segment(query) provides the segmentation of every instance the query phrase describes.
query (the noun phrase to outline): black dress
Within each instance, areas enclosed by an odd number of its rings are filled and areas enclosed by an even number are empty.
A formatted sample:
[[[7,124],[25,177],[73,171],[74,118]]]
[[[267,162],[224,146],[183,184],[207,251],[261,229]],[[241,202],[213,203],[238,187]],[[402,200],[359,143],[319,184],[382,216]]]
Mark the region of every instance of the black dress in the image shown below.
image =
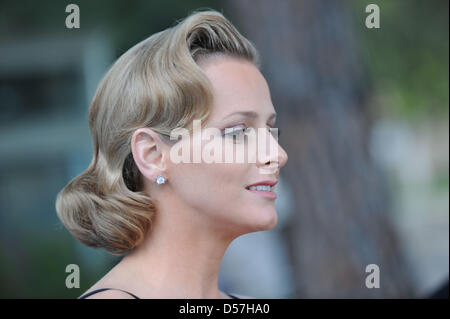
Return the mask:
[[[78,299],[85,299],[85,298],[94,294],[97,293],[107,290],[118,290],[126,293],[130,295],[134,298],[137,299],[141,299],[135,295],[131,293],[120,289],[108,288],[104,288],[100,289],[94,290],[86,294],[79,297]],[[229,296],[234,299],[239,299],[239,298],[231,294],[226,294]]]

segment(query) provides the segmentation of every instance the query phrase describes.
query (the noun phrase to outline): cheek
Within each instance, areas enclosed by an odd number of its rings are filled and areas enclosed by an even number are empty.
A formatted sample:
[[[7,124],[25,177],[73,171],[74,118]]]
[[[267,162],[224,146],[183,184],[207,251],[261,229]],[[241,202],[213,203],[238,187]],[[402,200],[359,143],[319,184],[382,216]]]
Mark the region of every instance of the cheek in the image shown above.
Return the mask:
[[[247,170],[246,165],[236,164],[222,164],[192,163],[190,164],[178,164],[174,171],[174,175],[177,180],[173,181],[174,189],[183,200],[191,206],[201,210],[211,210],[228,209],[238,204],[242,205],[242,200],[245,199],[245,178]]]
[[[228,217],[233,218],[247,216],[251,219],[261,209],[260,205],[251,195],[245,190],[245,186],[249,183],[249,173],[255,164],[247,163],[184,163],[174,164],[170,169],[173,177],[172,186],[176,196],[180,199],[182,203],[190,207],[195,211],[221,218]],[[202,152],[206,144],[205,140],[202,144]],[[222,154],[225,154],[225,149],[222,147]]]
[[[200,215],[207,216],[215,223],[228,224],[244,226],[244,228],[232,228],[243,233],[272,229],[277,224],[277,214],[275,210],[274,204],[256,197],[245,189],[249,167],[243,164],[203,164],[178,164],[177,170],[174,176],[179,176],[178,180],[173,182],[174,191],[182,203]]]

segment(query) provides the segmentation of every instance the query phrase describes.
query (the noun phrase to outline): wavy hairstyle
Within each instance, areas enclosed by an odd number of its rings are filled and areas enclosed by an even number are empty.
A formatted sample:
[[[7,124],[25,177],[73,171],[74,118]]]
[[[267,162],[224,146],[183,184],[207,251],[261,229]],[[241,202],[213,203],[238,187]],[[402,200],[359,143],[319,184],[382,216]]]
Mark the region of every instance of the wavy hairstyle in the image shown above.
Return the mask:
[[[220,13],[213,10],[201,11],[197,10],[173,26],[155,34],[132,47],[115,62],[100,82],[89,109],[89,122],[94,149],[93,159],[85,171],[71,180],[57,195],[56,204],[57,215],[69,232],[80,242],[90,247],[104,249],[115,256],[127,253],[140,243],[151,225],[156,206],[150,195],[142,191],[142,176],[135,163],[131,150],[131,138],[137,128],[148,127],[164,137],[170,135],[171,130],[178,127],[186,128],[196,119],[208,119],[213,102],[212,85],[198,64],[201,59],[223,55],[247,60],[260,69],[259,54],[251,42],[241,35],[231,23]]]

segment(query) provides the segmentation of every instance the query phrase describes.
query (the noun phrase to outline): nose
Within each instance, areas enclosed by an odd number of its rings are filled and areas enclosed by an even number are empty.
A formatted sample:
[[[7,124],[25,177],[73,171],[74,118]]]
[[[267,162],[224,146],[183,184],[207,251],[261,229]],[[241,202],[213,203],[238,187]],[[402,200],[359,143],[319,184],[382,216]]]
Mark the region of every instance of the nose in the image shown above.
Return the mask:
[[[275,171],[279,171],[286,163],[288,159],[288,156],[286,152],[279,144],[277,140],[272,134],[266,131],[265,140],[266,144],[258,138],[258,149],[257,160],[256,162],[261,172],[261,173],[266,172],[266,174],[274,173]]]

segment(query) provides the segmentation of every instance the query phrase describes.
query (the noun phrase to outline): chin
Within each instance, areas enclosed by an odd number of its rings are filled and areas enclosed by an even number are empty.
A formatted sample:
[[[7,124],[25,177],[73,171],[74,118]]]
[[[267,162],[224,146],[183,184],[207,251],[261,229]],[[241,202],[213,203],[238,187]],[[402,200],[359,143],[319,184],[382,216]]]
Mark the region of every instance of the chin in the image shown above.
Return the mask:
[[[250,232],[264,231],[273,229],[277,224],[278,220],[278,216],[276,211],[274,208],[268,210],[256,212],[257,213],[251,216],[253,216],[252,220],[249,221],[249,225],[251,230]]]

